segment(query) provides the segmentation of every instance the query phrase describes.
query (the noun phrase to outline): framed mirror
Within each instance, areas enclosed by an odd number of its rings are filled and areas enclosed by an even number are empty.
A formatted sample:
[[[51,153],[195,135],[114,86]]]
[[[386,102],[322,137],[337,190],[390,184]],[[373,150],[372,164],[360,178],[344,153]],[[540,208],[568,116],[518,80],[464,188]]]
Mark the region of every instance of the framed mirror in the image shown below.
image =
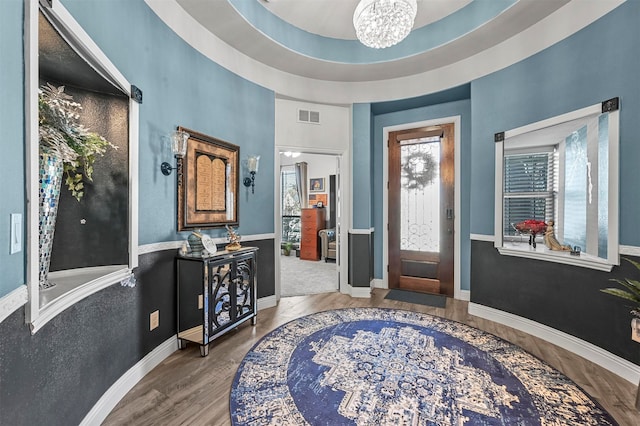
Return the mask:
[[[618,246],[618,179],[619,109],[618,97],[605,102],[495,135],[496,155],[495,246],[503,254],[576,265],[607,271],[619,263]]]
[[[239,147],[229,143],[183,127],[178,127],[178,131],[183,131],[189,134],[186,153],[184,157],[178,160],[178,231],[190,230],[198,228],[211,228],[238,225],[238,202],[237,198],[239,179]]]

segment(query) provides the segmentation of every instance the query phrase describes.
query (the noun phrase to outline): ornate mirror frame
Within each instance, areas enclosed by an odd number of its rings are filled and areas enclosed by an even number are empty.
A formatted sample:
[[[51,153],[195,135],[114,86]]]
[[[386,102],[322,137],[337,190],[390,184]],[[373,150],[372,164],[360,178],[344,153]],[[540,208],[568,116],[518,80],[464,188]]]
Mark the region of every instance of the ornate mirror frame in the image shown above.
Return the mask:
[[[239,159],[240,154],[238,146],[186,128],[178,127],[178,131],[183,131],[189,134],[185,156],[178,161],[179,174],[178,179],[178,231],[182,231],[203,228],[212,228],[238,225],[238,217]]]

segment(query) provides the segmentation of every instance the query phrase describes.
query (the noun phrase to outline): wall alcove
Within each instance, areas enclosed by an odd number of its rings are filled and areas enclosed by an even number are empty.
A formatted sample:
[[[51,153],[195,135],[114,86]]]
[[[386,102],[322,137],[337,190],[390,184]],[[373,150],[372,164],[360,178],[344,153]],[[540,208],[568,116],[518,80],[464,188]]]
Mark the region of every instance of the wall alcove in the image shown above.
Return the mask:
[[[128,207],[128,114],[128,96],[98,75],[65,41],[40,12],[39,19],[39,86],[48,83],[58,86],[65,85],[65,91],[83,106],[81,121],[86,127],[102,136],[116,146],[117,150],[110,149],[95,163],[92,181],[85,181],[85,196],[78,202],[63,185],[58,211],[50,268],[50,272],[87,267],[127,264],[128,251],[127,247],[128,231],[127,215]]]
[[[31,203],[28,213],[29,265],[29,306],[27,320],[34,332],[56,315],[75,303],[101,289],[119,282],[132,283],[132,271],[137,265],[137,180],[138,104],[130,94],[137,91],[121,74],[60,3],[56,1],[51,7],[46,4],[26,9],[25,18],[30,29],[25,47],[27,51],[29,75],[27,85],[28,135],[29,192],[31,200],[38,200],[38,119],[37,96],[39,87],[47,83],[57,87],[64,86],[64,92],[83,106],[79,120],[83,126],[103,137],[116,147],[107,149],[105,155],[95,160],[92,180],[84,179],[84,197],[78,202],[62,182],[48,280],[56,285],[43,289],[38,286],[38,203]]]

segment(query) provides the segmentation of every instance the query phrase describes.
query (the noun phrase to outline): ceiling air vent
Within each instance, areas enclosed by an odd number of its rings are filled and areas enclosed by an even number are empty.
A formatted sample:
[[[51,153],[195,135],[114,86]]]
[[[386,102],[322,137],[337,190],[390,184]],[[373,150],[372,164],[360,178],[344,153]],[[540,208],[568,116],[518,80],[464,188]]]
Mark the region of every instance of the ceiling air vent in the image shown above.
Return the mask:
[[[320,124],[320,112],[318,111],[314,111],[299,109],[298,112],[298,121],[301,122],[309,123],[314,124]]]

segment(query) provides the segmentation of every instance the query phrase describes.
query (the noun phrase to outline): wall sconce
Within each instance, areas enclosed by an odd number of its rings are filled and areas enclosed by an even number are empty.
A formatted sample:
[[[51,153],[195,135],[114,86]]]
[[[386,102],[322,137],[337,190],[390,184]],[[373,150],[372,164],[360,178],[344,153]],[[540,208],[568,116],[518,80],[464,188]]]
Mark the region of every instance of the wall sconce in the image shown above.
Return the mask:
[[[257,173],[259,164],[260,156],[250,156],[247,160],[247,169],[251,177],[245,177],[243,181],[244,186],[247,187],[251,186],[252,194],[254,193],[255,175]]]
[[[178,178],[180,182],[182,176],[182,172],[181,168],[182,164],[182,159],[186,153],[187,146],[187,142],[190,136],[187,132],[176,130],[171,136],[171,148],[175,158],[177,159],[177,167],[173,167],[167,162],[163,162],[161,165],[161,171],[165,176],[169,176],[174,169],[178,169]]]

